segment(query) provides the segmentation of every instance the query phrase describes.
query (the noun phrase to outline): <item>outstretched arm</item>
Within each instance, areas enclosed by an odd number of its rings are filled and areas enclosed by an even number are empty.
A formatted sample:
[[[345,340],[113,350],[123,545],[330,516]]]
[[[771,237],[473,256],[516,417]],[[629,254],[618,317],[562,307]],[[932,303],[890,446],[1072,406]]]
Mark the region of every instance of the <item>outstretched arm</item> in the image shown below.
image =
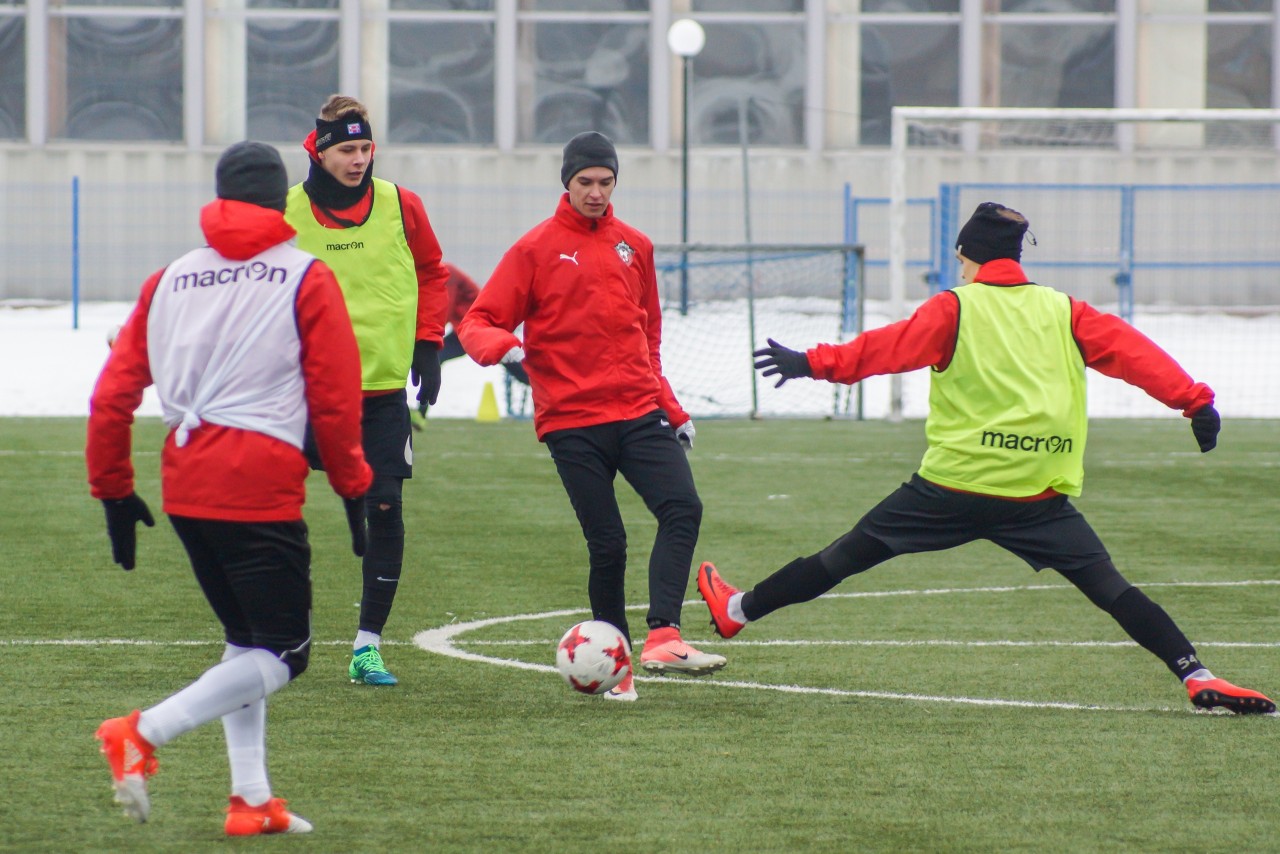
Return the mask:
[[[906,372],[926,367],[946,368],[954,352],[959,316],[959,301],[953,293],[945,291],[928,299],[909,318],[864,333],[843,345],[820,344],[809,350],[807,354],[813,377],[833,382],[852,384],[871,376]]]
[[[1072,300],[1072,330],[1086,365],[1107,376],[1122,380],[1141,389],[1153,398],[1172,408],[1180,409],[1187,418],[1214,401],[1214,393],[1207,385],[1194,381],[1176,360],[1133,326],[1117,316],[1100,312],[1081,300]]]

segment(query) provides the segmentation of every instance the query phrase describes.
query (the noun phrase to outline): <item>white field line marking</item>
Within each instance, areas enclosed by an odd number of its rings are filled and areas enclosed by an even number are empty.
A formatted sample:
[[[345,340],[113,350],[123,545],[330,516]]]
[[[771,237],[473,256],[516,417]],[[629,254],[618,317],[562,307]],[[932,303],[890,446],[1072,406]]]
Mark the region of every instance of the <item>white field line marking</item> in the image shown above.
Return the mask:
[[[896,700],[994,707],[1123,712],[1162,712],[1204,714],[1202,710],[1164,706],[1135,707],[918,694],[779,685],[742,681],[712,680],[696,681],[663,677],[637,677],[642,682],[659,682],[825,696]],[[458,648],[454,643],[458,635],[487,627],[517,622],[586,615],[588,609],[566,609],[461,622],[416,633],[412,641],[423,650],[457,659],[543,673],[556,673],[554,666],[484,655]],[[834,597],[849,598],[903,595],[927,595],[945,593],[1008,592],[1023,590],[1073,590],[1069,585],[1029,585],[1025,586],[912,590],[826,595]],[[1280,579],[1232,582],[1166,582],[1158,586],[1235,586],[1280,584]],[[648,605],[632,605],[627,610],[643,610]],[[684,605],[701,605],[701,600],[687,600]]]
[[[1009,640],[967,641],[936,639],[904,640],[779,640],[757,641],[723,640],[716,637],[698,641],[699,646],[712,647],[948,647],[972,648],[999,647],[1019,648],[1052,647],[1073,648],[1125,648],[1138,646],[1133,641],[1017,641]],[[544,646],[554,644],[555,639],[525,640],[474,640],[460,639],[456,641],[469,647],[492,646]],[[1269,649],[1280,648],[1280,642],[1193,642],[1197,648],[1248,648]]]
[[[36,449],[0,449],[0,456],[39,456],[62,457],[83,457],[85,451]],[[131,454],[136,457],[154,457],[159,455],[159,451],[138,450],[134,449]]]
[[[750,641],[709,638],[698,642],[703,647],[955,647],[965,648],[1008,647],[1120,648],[1137,646],[1131,641],[1014,641],[1010,640],[964,641],[937,639],[905,640],[786,640]],[[116,646],[165,648],[223,646],[224,640],[178,640],[166,641],[142,639],[105,638],[93,639],[21,639],[0,639],[0,647],[107,647]],[[479,640],[457,639],[456,642],[471,647],[497,647],[548,646],[556,643],[556,638],[530,640]],[[1198,648],[1221,648],[1266,649],[1280,648],[1280,642],[1240,642],[1198,641],[1193,644]],[[385,646],[418,646],[415,641],[384,639],[380,643]],[[313,646],[340,646],[351,644],[346,640],[313,641]]]
[[[141,639],[0,639],[0,646],[16,646],[34,647],[53,646],[70,647],[125,646],[148,647],[176,647],[225,646],[225,641],[219,639],[197,640],[179,640],[165,641]],[[328,640],[326,641],[313,641],[312,646],[328,646],[351,645],[351,640]],[[392,646],[406,646],[413,645],[413,641],[398,641],[383,639],[380,644]]]
[[[1034,585],[1000,586],[961,588],[941,588],[910,590],[878,591],[840,593],[830,593],[818,598],[875,598],[896,596],[980,593],[1000,593],[1026,591],[1076,591],[1075,586],[1068,584],[1040,584]],[[1141,588],[1168,587],[1223,587],[1268,586],[1280,585],[1280,579],[1262,579],[1258,580],[1229,581],[1147,582],[1136,585]],[[692,602],[701,604],[701,600],[690,600],[686,605]]]

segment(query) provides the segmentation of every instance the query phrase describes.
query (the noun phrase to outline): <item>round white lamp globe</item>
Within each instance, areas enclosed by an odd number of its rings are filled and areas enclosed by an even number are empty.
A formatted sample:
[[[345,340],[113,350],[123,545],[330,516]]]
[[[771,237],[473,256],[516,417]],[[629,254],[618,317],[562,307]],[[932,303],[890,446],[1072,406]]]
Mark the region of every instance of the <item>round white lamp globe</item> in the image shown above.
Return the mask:
[[[684,18],[673,22],[668,31],[667,36],[668,44],[673,53],[683,57],[692,57],[698,55],[705,45],[706,38],[704,28],[695,20]]]

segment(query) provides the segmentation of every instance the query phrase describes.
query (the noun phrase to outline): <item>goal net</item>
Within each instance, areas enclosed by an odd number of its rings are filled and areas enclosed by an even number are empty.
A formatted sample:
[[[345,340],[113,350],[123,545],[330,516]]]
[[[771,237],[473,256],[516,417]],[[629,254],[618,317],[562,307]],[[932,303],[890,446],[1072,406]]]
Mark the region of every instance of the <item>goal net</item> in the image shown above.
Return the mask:
[[[1170,351],[1193,376],[1235,396],[1235,414],[1273,417],[1280,384],[1269,377],[1243,381],[1239,364],[1274,364],[1280,355],[1275,322],[1280,316],[1280,243],[1272,235],[1280,214],[1279,168],[1280,110],[1214,110],[964,108],[895,107],[892,112],[889,176],[887,288],[874,290],[889,321],[905,317],[936,288],[956,285],[955,234],[979,202],[998,201],[1027,214],[1038,245],[1024,249],[1023,262],[1029,277],[1125,317]],[[1127,416],[1160,415],[1168,410],[1133,389],[1121,390],[1094,374],[1090,381],[1091,414]],[[927,371],[889,381],[888,417],[922,417],[927,411]],[[923,257],[936,259],[931,280],[908,278],[909,260]],[[938,215],[935,229],[921,228],[919,200],[925,196]]]
[[[662,360],[664,373],[684,408],[694,417],[739,416],[859,416],[857,390],[813,382],[790,382],[776,390],[772,380],[758,377],[751,354],[770,338],[798,350],[851,338],[861,327],[862,250],[858,245],[657,246],[655,260],[663,314]]]

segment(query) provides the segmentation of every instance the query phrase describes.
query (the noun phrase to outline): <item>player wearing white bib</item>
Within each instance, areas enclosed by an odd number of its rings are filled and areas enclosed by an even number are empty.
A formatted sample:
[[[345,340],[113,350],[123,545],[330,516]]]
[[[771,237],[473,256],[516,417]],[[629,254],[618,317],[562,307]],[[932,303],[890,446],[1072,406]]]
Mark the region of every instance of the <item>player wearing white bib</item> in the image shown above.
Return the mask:
[[[231,769],[231,795],[224,830],[232,836],[310,831],[310,823],[287,810],[268,783],[265,753],[266,698],[307,669],[310,641],[310,547],[302,510],[309,467],[301,448],[309,420],[330,482],[347,506],[356,554],[364,552],[363,498],[373,476],[361,449],[360,361],[350,320],[334,275],[322,262],[288,244],[295,232],[283,219],[287,178],[279,153],[262,143],[242,142],[227,149],[217,165],[217,200],[201,210],[201,227],[210,245],[188,253],[146,280],[136,307],[119,333],[92,395],[86,454],[92,496],[103,501],[114,560],[128,571],[136,564],[136,523],[155,524],[148,507],[134,491],[130,428],[146,387],[155,384],[169,432],[161,456],[163,507],[188,554],[196,578],[225,631],[223,659],[188,686],[145,710],[105,721],[96,732],[112,771],[116,797],[130,817],[145,822],[151,810],[146,780],[157,771],[156,749],[202,724],[222,719]]]

